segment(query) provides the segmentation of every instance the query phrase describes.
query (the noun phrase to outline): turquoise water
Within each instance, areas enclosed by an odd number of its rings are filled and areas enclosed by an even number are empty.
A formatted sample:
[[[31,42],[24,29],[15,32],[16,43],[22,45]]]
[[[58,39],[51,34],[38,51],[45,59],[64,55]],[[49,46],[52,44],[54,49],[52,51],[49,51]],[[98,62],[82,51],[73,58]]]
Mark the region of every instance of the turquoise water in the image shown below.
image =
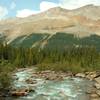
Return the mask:
[[[32,88],[36,91],[35,92],[31,92],[26,96],[17,98],[17,99],[14,98],[14,100],[86,100],[90,100],[88,95],[86,93],[87,90],[91,90],[92,84],[92,82],[88,80],[79,78],[75,78],[65,77],[66,78],[62,81],[49,81],[42,79],[31,77],[32,75],[32,71],[28,69],[26,70],[17,72],[16,75],[16,77],[19,79],[14,81],[14,87],[19,88]],[[29,84],[24,81],[27,79],[28,79],[31,78],[36,81],[38,82],[35,84]]]

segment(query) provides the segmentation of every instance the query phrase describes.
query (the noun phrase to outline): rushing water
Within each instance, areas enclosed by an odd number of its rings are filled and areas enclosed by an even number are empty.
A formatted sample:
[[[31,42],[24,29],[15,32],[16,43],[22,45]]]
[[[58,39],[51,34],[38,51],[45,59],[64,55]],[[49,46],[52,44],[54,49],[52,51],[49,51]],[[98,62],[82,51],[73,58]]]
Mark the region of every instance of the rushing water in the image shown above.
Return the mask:
[[[24,81],[32,76],[32,71],[28,70],[22,70],[24,71],[20,71],[16,73],[16,76],[18,79],[14,81],[14,87],[18,88],[22,88],[22,87],[26,88],[29,87],[35,89],[35,92],[31,92],[26,96],[20,97],[15,99],[14,97],[13,100],[90,100],[88,94],[87,96],[86,91],[91,89],[92,84],[93,83],[88,80],[79,78],[72,78],[64,77],[66,78],[62,81],[49,81],[42,79],[36,78],[34,78],[32,79],[38,82],[35,84],[29,84]]]

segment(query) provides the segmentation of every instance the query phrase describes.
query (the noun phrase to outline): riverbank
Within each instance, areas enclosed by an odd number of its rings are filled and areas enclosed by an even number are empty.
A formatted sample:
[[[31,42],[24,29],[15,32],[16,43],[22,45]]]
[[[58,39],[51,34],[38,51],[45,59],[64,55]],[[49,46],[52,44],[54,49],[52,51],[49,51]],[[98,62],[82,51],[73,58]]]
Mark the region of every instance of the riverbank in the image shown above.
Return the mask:
[[[13,74],[14,83],[12,87],[12,91],[11,89],[10,94],[13,96],[11,97],[16,97],[16,95],[19,98],[31,97],[28,95],[33,95],[31,96],[32,98],[34,93],[34,95],[38,95],[35,93],[38,92],[38,88],[40,89],[41,86],[44,86],[45,89],[44,83],[45,85],[49,84],[50,85],[49,81],[50,82],[54,82],[51,84],[55,85],[56,88],[58,88],[62,86],[65,86],[65,89],[68,90],[68,87],[66,88],[65,82],[67,84],[68,82],[73,85],[70,87],[72,87],[76,84],[77,90],[74,86],[75,90],[74,91],[78,90],[77,93],[78,94],[80,90],[83,94],[84,95],[86,95],[87,100],[100,100],[100,72],[95,72],[97,71],[91,72],[78,73],[66,72],[60,72],[62,71],[57,72],[48,70],[44,71],[37,71],[32,68],[25,68],[17,70],[17,72]],[[65,91],[66,90],[62,91],[62,88],[58,89],[56,89],[62,92],[59,95],[63,94],[64,98],[68,98],[70,96],[66,96],[69,94],[67,93],[67,95]],[[39,95],[38,97],[42,97],[40,96],[42,95],[43,98],[44,96],[48,97],[51,95],[44,94],[40,94],[45,90],[43,88],[43,90]],[[48,93],[49,92],[54,91],[54,86],[53,89],[50,91],[48,89]],[[78,97],[75,99],[71,99],[74,100],[80,100],[78,99],[77,99]],[[55,83],[61,85],[56,86]],[[83,84],[81,88],[80,84]],[[85,89],[85,90],[82,88],[83,86]],[[27,98],[26,100],[31,100]],[[69,89],[70,90],[66,92],[72,91]],[[44,99],[42,100],[46,100],[48,99]],[[69,93],[70,95],[72,94],[70,93]],[[76,83],[78,83],[79,81],[79,84]],[[38,100],[40,99],[35,99]],[[66,100],[68,99],[63,99]],[[59,94],[55,94],[57,95]],[[23,98],[22,100],[24,100]],[[59,100],[58,98],[57,100]],[[76,80],[78,81],[75,81]],[[73,94],[74,96],[74,93]],[[84,97],[85,99],[85,96]]]

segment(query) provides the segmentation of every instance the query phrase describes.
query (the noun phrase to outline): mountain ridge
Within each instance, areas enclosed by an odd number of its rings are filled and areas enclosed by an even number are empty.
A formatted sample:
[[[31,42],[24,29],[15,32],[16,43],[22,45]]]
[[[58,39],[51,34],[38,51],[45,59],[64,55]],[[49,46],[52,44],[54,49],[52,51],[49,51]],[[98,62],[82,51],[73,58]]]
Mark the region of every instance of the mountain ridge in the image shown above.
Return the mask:
[[[21,36],[25,36],[24,35],[28,36],[35,33],[39,33],[43,34],[45,33],[50,34],[54,34],[58,32],[61,32],[73,34],[80,37],[84,37],[89,36],[93,34],[100,35],[100,13],[98,13],[100,10],[100,6],[88,5],[73,10],[63,9],[65,8],[56,7],[49,9],[48,10],[35,15],[32,15],[28,17],[24,18],[18,18],[8,19],[1,21],[0,22],[0,33],[3,33],[6,38],[6,39],[8,42],[9,43],[15,39]]]

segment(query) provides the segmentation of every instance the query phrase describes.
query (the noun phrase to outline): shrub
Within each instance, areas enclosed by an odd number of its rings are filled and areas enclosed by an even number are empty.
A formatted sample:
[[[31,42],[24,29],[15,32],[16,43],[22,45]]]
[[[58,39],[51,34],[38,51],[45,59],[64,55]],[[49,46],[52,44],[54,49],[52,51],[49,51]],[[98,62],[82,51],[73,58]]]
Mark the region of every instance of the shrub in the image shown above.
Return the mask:
[[[5,71],[4,71],[0,73],[0,87],[1,89],[5,89],[9,88],[11,83],[11,79],[10,74]]]

